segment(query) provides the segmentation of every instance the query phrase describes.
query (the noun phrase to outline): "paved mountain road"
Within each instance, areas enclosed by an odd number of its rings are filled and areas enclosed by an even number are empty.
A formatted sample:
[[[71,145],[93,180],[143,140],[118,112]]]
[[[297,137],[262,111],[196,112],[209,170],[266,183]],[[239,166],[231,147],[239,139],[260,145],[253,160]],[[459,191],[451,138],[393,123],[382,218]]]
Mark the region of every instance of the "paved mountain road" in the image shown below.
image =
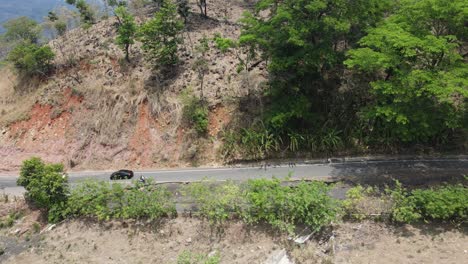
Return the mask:
[[[380,184],[389,182],[397,178],[405,184],[428,184],[432,182],[463,180],[463,175],[468,175],[468,159],[463,158],[455,159],[397,160],[363,161],[336,163],[314,164],[298,164],[293,166],[283,165],[279,166],[255,167],[196,168],[165,170],[153,170],[135,171],[135,180],[141,175],[153,179],[157,182],[185,182],[198,181],[206,178],[214,180],[231,180],[240,181],[255,178],[274,177],[283,178],[289,175],[294,179],[331,180],[344,180],[359,183]],[[112,171],[85,171],[81,172],[69,172],[71,184],[88,179],[108,180]],[[23,188],[16,186],[17,173],[0,174],[0,194],[2,188],[5,193],[18,194],[23,192]]]

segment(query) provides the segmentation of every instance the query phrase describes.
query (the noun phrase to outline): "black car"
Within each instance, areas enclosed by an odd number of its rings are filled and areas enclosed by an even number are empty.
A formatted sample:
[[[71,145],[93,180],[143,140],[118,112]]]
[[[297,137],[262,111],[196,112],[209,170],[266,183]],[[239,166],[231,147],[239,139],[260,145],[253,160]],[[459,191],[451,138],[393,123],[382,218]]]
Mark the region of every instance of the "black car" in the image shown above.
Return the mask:
[[[112,180],[125,179],[129,179],[133,178],[134,174],[133,171],[129,170],[120,170],[111,174],[110,179]]]

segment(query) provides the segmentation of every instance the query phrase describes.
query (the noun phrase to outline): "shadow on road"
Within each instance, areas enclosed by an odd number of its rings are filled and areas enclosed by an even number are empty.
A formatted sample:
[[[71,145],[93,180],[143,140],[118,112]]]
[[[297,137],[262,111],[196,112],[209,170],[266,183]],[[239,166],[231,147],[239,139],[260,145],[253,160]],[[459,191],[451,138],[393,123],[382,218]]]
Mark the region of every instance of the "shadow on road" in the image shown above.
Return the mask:
[[[331,176],[336,180],[341,180],[348,183],[366,185],[391,185],[396,180],[400,181],[403,185],[416,187],[427,186],[444,183],[468,183],[464,175],[468,175],[468,162],[458,161],[446,161],[442,162],[434,161],[400,161],[394,162],[373,163],[371,162],[363,163],[345,163],[332,165],[332,169]]]

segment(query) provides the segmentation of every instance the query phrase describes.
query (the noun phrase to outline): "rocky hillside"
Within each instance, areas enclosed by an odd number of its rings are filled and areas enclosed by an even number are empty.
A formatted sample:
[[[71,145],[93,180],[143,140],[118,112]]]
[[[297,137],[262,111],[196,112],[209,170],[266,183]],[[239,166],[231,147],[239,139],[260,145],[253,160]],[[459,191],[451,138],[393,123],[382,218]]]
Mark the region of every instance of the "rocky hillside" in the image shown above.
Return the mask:
[[[49,162],[63,162],[71,169],[134,168],[162,167],[217,164],[223,162],[219,154],[223,129],[237,124],[248,116],[249,104],[256,104],[254,95],[260,91],[266,77],[265,67],[261,64],[250,70],[237,73],[238,58],[234,52],[221,53],[211,41],[207,56],[209,70],[205,77],[203,92],[209,105],[209,124],[207,137],[198,137],[183,118],[181,94],[200,95],[200,83],[197,73],[193,68],[195,53],[194,47],[202,37],[212,38],[216,32],[225,37],[235,38],[241,33],[237,22],[243,11],[251,7],[241,0],[233,1],[213,0],[208,9],[209,20],[199,16],[195,5],[191,6],[192,12],[183,35],[184,42],[179,51],[181,61],[171,75],[162,75],[153,70],[146,62],[138,44],[131,48],[132,60],[130,64],[123,60],[124,54],[115,43],[116,23],[114,18],[102,21],[87,29],[78,28],[70,31],[64,36],[48,43],[56,54],[54,64],[57,70],[47,79],[22,81],[7,69],[2,69],[0,81],[0,171],[17,170],[22,160],[30,156],[40,156]],[[138,17],[141,22],[152,16],[152,11]]]

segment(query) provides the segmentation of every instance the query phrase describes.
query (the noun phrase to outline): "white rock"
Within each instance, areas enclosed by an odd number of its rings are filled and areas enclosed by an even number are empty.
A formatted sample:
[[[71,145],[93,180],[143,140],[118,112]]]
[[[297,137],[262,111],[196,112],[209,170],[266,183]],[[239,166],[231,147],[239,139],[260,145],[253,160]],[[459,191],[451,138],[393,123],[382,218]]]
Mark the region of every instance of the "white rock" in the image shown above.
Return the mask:
[[[279,250],[272,252],[268,258],[264,263],[265,264],[294,264],[294,262],[290,260],[285,249],[281,249],[283,250]]]
[[[46,228],[41,231],[40,233],[41,233],[45,232],[50,231],[56,227],[56,224],[51,224],[53,225],[50,225]]]
[[[17,229],[12,233],[16,235],[20,233],[21,229],[17,228],[19,229]]]

